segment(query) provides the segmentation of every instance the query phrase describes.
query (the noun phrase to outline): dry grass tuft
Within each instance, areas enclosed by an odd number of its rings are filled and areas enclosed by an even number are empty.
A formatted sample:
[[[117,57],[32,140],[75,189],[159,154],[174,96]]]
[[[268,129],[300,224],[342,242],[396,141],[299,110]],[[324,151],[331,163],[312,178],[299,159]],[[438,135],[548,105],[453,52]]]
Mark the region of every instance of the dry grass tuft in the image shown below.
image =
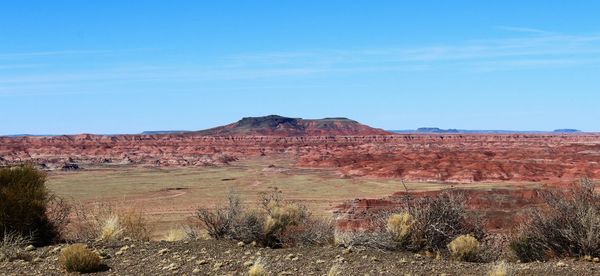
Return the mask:
[[[413,217],[409,212],[404,212],[399,214],[394,214],[389,217],[387,223],[387,231],[391,234],[393,239],[397,242],[404,242],[410,233],[415,222]]]
[[[265,267],[260,260],[257,260],[250,268],[248,272],[248,275],[251,276],[264,276],[268,275],[268,273]]]
[[[140,209],[134,208],[118,209],[112,204],[104,203],[91,207],[81,204],[74,208],[76,217],[70,225],[70,239],[78,241],[97,240],[115,240],[126,237],[140,241],[146,241],[150,240],[152,233],[152,229],[143,215]]]
[[[110,240],[115,240],[121,237],[121,236],[124,231],[120,223],[120,219],[118,215],[114,215],[107,217],[103,222],[100,229],[99,240],[107,241]]]
[[[100,256],[96,253],[90,250],[86,245],[82,244],[74,244],[69,246],[62,250],[59,259],[61,266],[69,272],[76,272],[85,273],[96,272],[101,269],[101,263]]]
[[[507,263],[503,261],[502,261],[493,266],[488,272],[487,275],[490,276],[507,276],[512,275],[512,274]]]
[[[474,237],[470,235],[463,235],[456,237],[453,241],[448,244],[448,248],[453,257],[458,260],[465,261],[474,261],[477,255],[478,250],[480,245],[478,240]]]
[[[164,236],[162,240],[170,242],[174,242],[183,240],[188,239],[189,235],[188,234],[184,229],[179,228],[175,228],[173,229],[169,229],[169,230]]]

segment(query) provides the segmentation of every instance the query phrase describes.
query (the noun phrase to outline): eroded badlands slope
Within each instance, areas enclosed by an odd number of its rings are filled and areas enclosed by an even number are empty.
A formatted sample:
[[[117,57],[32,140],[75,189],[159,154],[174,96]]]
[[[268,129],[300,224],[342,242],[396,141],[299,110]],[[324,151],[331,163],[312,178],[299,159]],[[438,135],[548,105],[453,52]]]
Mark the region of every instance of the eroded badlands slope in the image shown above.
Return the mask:
[[[125,164],[163,166],[201,166],[227,163],[239,158],[258,156],[286,156],[297,161],[297,166],[336,168],[342,176],[356,176],[402,178],[409,181],[473,182],[486,181],[524,181],[569,182],[583,176],[600,179],[600,135],[592,134],[564,135],[488,135],[469,134],[425,135],[323,136],[294,136],[290,137],[270,136],[204,136],[189,134],[174,135],[125,135],[109,136],[87,135],[44,137],[0,137],[0,166],[27,162],[33,162],[45,168],[70,168],[74,164],[80,167],[99,164]]]

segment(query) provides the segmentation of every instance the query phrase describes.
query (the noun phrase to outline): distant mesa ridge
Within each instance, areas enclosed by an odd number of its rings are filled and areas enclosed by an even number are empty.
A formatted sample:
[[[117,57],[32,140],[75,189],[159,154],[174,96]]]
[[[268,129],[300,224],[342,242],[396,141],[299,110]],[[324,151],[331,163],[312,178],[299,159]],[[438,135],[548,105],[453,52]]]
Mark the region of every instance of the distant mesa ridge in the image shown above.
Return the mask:
[[[260,136],[317,136],[340,135],[390,135],[390,132],[384,130],[371,127],[350,119],[341,117],[318,119],[307,119],[286,117],[277,115],[269,115],[260,117],[245,117],[237,122],[223,126],[199,131],[191,132],[189,134],[209,136],[249,136],[253,135]]]
[[[526,130],[518,131],[520,130],[476,130],[454,129],[443,129],[435,127],[424,127],[414,130],[391,130],[391,132],[396,133],[431,133],[450,134],[454,133],[465,134],[473,133],[474,134],[530,134],[541,133],[539,134],[548,133],[582,133],[582,131],[575,129],[557,129],[553,131]]]

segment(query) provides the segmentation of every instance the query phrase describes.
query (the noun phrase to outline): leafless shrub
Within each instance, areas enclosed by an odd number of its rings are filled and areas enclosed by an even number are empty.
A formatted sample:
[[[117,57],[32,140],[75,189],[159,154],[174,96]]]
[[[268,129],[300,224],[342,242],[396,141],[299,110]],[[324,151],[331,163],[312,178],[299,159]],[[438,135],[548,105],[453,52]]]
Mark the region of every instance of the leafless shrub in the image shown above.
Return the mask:
[[[518,233],[511,244],[511,248],[521,261],[545,260],[553,256],[562,257],[580,257],[585,256],[600,257],[600,195],[595,190],[595,184],[590,180],[585,178],[568,191],[545,191],[541,194],[547,204],[547,208],[535,211],[527,222],[521,225]]]
[[[55,241],[61,241],[65,239],[67,230],[70,223],[70,215],[72,210],[72,206],[63,198],[55,195],[51,195],[47,205],[46,214],[49,222],[54,230],[55,234]]]
[[[406,244],[407,249],[416,250],[424,250],[437,251],[445,249],[448,243],[458,236],[470,234],[474,236],[478,240],[483,238],[484,234],[483,229],[478,222],[473,219],[468,217],[464,204],[466,200],[461,194],[450,192],[443,192],[434,197],[428,197],[411,200],[407,202],[406,209],[413,217],[415,221],[413,225]]]
[[[467,216],[467,212],[464,206],[465,199],[459,194],[448,192],[443,192],[435,196],[431,197],[416,198],[406,195],[399,209],[373,214],[367,231],[340,232],[336,233],[336,243],[341,243],[347,246],[358,245],[390,250],[424,251],[433,252],[447,251],[447,245],[459,235],[471,235],[480,240],[485,236],[480,224]]]
[[[277,247],[313,244],[323,244],[329,242],[333,239],[333,225],[329,222],[313,217],[306,207],[300,204],[284,201],[280,191],[275,189],[269,193],[263,193],[260,198],[259,204],[263,208],[259,210],[244,211],[241,207],[239,197],[234,192],[229,194],[227,206],[213,209],[199,208],[196,213],[195,217],[202,229],[206,230],[213,239],[221,239],[225,238],[243,241],[248,243],[255,241],[264,246]]]
[[[203,229],[207,231],[209,236],[215,239],[221,239],[231,237],[232,231],[235,227],[236,221],[240,220],[240,216],[242,213],[239,196],[234,192],[230,192],[228,196],[228,205],[225,207],[218,207],[212,210],[207,208],[201,208],[197,209],[195,216]]]
[[[20,259],[27,259],[30,257],[24,252],[24,247],[32,243],[33,239],[31,236],[23,236],[19,234],[15,233],[4,233],[0,241],[0,262],[5,261],[10,261]]]

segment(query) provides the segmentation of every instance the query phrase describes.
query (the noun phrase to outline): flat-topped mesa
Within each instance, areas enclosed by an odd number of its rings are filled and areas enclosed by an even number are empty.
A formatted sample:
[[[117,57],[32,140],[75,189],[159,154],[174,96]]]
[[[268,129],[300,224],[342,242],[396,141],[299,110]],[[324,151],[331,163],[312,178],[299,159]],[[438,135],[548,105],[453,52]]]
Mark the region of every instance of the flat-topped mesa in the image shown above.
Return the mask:
[[[276,115],[271,115],[260,117],[247,117],[243,118],[237,122],[227,125],[209,129],[188,133],[193,135],[212,136],[329,136],[333,135],[356,136],[385,135],[390,135],[394,134],[384,130],[373,128],[350,119],[342,118],[306,119],[285,117]]]

